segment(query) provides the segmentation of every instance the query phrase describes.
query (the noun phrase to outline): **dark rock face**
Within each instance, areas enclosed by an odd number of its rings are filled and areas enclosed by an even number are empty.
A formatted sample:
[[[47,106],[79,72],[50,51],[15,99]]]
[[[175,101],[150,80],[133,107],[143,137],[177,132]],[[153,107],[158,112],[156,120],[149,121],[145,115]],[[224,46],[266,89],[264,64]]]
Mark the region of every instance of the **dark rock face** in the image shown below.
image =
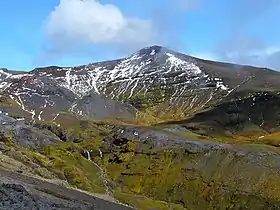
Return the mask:
[[[56,135],[60,140],[65,142],[69,140],[69,138],[66,132],[66,131],[54,124],[35,124],[34,127],[37,128],[41,129],[45,129]]]
[[[11,210],[18,209],[27,210],[34,209],[43,210],[58,209],[65,210],[70,208],[73,209],[97,209],[93,206],[72,203],[72,205],[59,204],[47,199],[43,199],[36,195],[33,195],[26,191],[26,190],[23,186],[14,184],[1,184],[0,187],[0,209]]]
[[[47,130],[40,130],[32,125],[28,123],[23,120],[18,120],[6,115],[2,113],[0,115],[0,129],[3,135],[7,137],[7,136],[20,145],[26,147],[42,146],[48,144],[54,143],[59,139]]]
[[[154,128],[149,127],[131,126],[121,126],[115,125],[117,126],[112,126],[112,128],[117,135],[114,138],[113,143],[115,142],[116,145],[122,145],[119,143],[126,143],[128,140],[137,142],[141,144],[150,144],[155,148],[171,148],[178,147],[181,145],[185,145],[189,143],[192,144],[191,148],[197,148],[196,144],[202,147],[208,147],[208,143],[202,144],[198,142],[179,137],[170,132],[165,131]]]
[[[280,121],[280,97],[277,93],[261,92],[257,92],[244,97],[239,97],[234,100],[223,103],[207,111],[197,114],[191,118],[187,120],[173,123],[177,123],[182,125],[190,129],[198,129],[203,128],[208,135],[212,133],[221,133],[225,131],[236,132],[241,132],[244,130],[252,129],[259,130],[259,132],[272,132],[277,131]]]
[[[73,104],[71,108],[71,111],[75,113],[79,116],[83,116],[88,117],[94,119],[113,119],[119,118],[120,119],[133,121],[135,119],[136,115],[136,110],[132,106],[126,105],[120,102],[107,98],[103,95],[100,95],[94,92],[92,92],[87,95],[84,96]]]
[[[64,210],[68,209],[85,210],[128,210],[132,208],[130,208],[119,204],[106,201],[83,193],[60,186],[36,179],[28,177],[18,174],[11,172],[4,171],[0,170],[0,209],[7,210],[12,210],[17,209],[28,210],[32,209],[41,210],[54,210],[58,209]],[[4,181],[8,179],[8,183]]]

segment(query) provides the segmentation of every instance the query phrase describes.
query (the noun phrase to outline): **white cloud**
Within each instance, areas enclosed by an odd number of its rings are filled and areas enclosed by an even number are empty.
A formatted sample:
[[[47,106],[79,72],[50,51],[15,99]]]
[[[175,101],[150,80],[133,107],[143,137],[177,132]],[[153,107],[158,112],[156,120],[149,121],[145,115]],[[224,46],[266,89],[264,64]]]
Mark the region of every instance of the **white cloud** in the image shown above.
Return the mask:
[[[190,53],[191,56],[202,59],[216,61],[227,62],[246,65],[250,65],[260,67],[265,67],[280,71],[280,47],[268,47],[262,46],[264,47],[249,48],[246,50],[236,50],[231,49],[226,50],[222,53],[218,52],[208,52],[194,53]]]
[[[226,61],[243,64],[257,66],[271,68],[276,70],[280,70],[280,48],[274,47],[266,47],[262,49],[249,50],[241,52],[235,51],[229,52],[225,54],[225,57],[223,57]]]
[[[248,65],[264,67],[280,70],[280,47],[276,46],[271,46],[265,43],[265,42],[254,37],[242,36],[237,36],[229,39],[221,43],[216,51],[214,51],[216,55],[220,60],[228,62]]]
[[[49,43],[54,50],[60,51],[64,48],[70,50],[83,45],[102,45],[126,48],[137,48],[152,44],[154,40],[156,33],[153,29],[154,27],[152,21],[142,19],[135,17],[126,17],[119,8],[111,4],[102,4],[97,0],[60,0],[59,4],[49,15],[46,22],[46,33]]]

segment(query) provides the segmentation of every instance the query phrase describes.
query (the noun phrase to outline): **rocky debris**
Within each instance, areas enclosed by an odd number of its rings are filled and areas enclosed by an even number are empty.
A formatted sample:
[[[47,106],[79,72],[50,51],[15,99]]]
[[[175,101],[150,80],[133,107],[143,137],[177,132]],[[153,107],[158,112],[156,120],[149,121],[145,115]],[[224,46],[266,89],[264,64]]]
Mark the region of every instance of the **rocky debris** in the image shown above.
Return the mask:
[[[25,188],[21,185],[11,184],[1,184],[0,187],[0,209],[6,209],[4,210],[12,209],[10,210],[19,209],[27,209],[25,210],[34,209],[46,210],[53,209],[68,209],[71,207],[63,204],[53,203],[53,202],[49,200],[43,199],[35,195],[33,195],[27,192]],[[90,209],[90,208],[94,209],[94,207],[92,206],[82,205],[78,205],[72,204],[71,208],[74,209]]]
[[[38,130],[40,129],[34,127],[29,123],[25,121],[24,120],[20,121],[2,113],[0,115],[0,129],[2,133],[2,137],[5,137],[8,141],[8,137],[12,139],[14,141],[22,146],[28,147],[41,146],[48,144],[56,143],[58,139],[50,132],[46,130]]]
[[[93,119],[119,119],[131,121],[135,120],[136,114],[136,109],[129,105],[121,102],[115,101],[109,98],[108,98],[104,95],[100,95],[94,92],[92,92],[84,96],[73,104],[70,110],[75,113],[79,116],[84,117],[89,117]]]
[[[109,127],[113,130],[115,134],[114,139],[111,140],[116,142],[116,139],[120,139],[123,138],[122,142],[126,139],[144,144],[150,144],[155,148],[172,148],[188,144],[189,143],[195,145],[199,144],[203,147],[207,146],[209,143],[202,144],[202,143],[181,137],[176,136],[174,132],[166,131],[155,127],[131,126],[114,125]]]
[[[42,210],[59,209],[76,209],[87,210],[91,209],[102,210],[127,210],[131,208],[115,203],[110,202],[88,195],[78,191],[73,190],[60,186],[40,180],[28,177],[10,172],[0,170],[0,209],[6,210],[21,209],[25,210],[34,209]]]
[[[60,140],[65,142],[70,140],[66,131],[60,127],[55,124],[43,124],[37,123],[33,125],[35,126],[34,127],[41,129],[47,130],[56,135]]]

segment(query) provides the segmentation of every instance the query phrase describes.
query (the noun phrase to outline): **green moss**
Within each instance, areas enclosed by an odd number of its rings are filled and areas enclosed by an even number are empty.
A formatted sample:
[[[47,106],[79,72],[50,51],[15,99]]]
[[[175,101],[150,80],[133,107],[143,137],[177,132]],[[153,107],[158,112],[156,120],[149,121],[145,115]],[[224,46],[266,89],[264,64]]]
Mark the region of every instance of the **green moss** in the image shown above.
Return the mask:
[[[147,210],[182,210],[186,209],[181,206],[181,205],[163,202],[164,201],[159,201],[153,200],[149,198],[143,196],[139,196],[121,192],[115,191],[114,194],[115,198],[119,201],[128,205],[134,207],[138,209]]]
[[[73,166],[71,166],[63,168],[64,174],[68,182],[69,183],[73,186],[75,186],[81,189],[87,190],[88,191],[92,191],[90,184],[86,178],[85,180],[84,174],[77,168]]]
[[[3,96],[1,96],[0,99],[0,106],[9,107],[13,106],[14,104],[15,106],[15,102],[7,97]]]
[[[57,174],[61,178],[65,177],[68,182],[72,185],[84,190],[97,193],[104,193],[104,186],[102,182],[99,178],[100,171],[94,164],[83,157],[80,152],[80,148],[72,143],[64,143],[58,148],[50,145],[40,152],[50,159],[49,163],[44,162],[45,166],[50,170]]]
[[[10,138],[8,138],[1,130],[0,132],[0,141],[4,143],[8,143],[11,142]]]
[[[66,180],[71,186],[84,190],[95,193],[105,193],[104,185],[100,178],[99,179],[100,171],[93,163],[82,156],[81,152],[86,144],[82,145],[76,144],[72,142],[63,142],[58,145],[48,145],[42,148],[25,149],[16,145],[13,152],[11,151],[6,153],[11,157],[19,161],[28,166],[33,167],[35,163],[37,165],[33,172],[36,174],[45,178],[54,178],[49,175],[52,173],[58,178],[62,180]],[[43,173],[47,171],[50,173]]]
[[[0,142],[3,142],[6,146],[10,147],[14,147],[15,146],[15,142],[12,140],[13,134],[13,132],[12,131],[7,134],[1,131],[0,132]]]
[[[131,95],[126,93],[118,96],[117,100],[120,100],[124,102],[129,103],[133,105],[137,108],[141,109],[145,109],[149,107],[155,106],[155,105],[163,103],[164,101],[169,99],[171,97],[173,90],[169,88],[164,88],[159,85],[156,84],[150,88],[147,92],[140,92],[136,93],[131,96],[129,96]]]
[[[270,145],[277,147],[280,147],[280,132],[276,132],[276,133],[269,134],[260,136],[256,138],[256,142],[257,141]]]
[[[257,163],[253,163],[255,159],[248,156],[239,156],[232,152],[221,150],[215,150],[208,153],[200,152],[196,153],[189,152],[188,148],[176,149],[167,149],[154,152],[150,151],[121,153],[121,148],[114,147],[112,153],[105,156],[103,160],[98,163],[106,169],[106,177],[111,179],[119,193],[125,193],[116,195],[120,200],[125,201],[125,197],[128,203],[136,205],[136,207],[144,209],[150,205],[149,200],[142,200],[141,196],[154,201],[164,201],[152,204],[159,209],[164,209],[164,202],[171,203],[190,209],[217,209],[218,207],[233,209],[246,206],[251,207],[255,205],[260,207],[265,205],[272,206],[275,201],[280,200],[280,182],[276,173],[271,173],[269,167],[273,167],[274,162],[268,158],[267,160],[262,159],[262,164],[268,164],[264,167],[260,167]],[[112,161],[114,157],[119,161]],[[245,185],[247,190],[243,191]],[[135,195],[129,198],[129,195]],[[271,193],[269,189],[273,189]]]

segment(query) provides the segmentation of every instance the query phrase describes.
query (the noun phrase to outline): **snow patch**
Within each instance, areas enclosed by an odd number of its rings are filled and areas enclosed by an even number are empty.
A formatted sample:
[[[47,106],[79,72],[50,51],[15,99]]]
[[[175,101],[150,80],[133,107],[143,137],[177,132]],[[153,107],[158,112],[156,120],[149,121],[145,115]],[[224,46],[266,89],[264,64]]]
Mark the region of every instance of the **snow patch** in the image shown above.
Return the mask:
[[[201,74],[202,72],[198,66],[191,62],[188,62],[181,59],[170,53],[166,53],[167,57],[168,55],[167,61],[171,63],[171,65],[178,67],[180,67],[184,68],[184,70],[190,71],[194,74]]]
[[[38,120],[42,121],[40,120],[42,120],[41,116],[43,112],[43,110],[41,110],[38,116]]]
[[[218,81],[216,84],[216,88],[219,88],[223,90],[228,90],[228,89],[223,83],[223,82]]]
[[[156,50],[155,52],[154,48],[150,54],[151,55],[155,55],[156,54]]]
[[[87,157],[87,158],[90,162],[91,160],[90,152],[88,151],[86,151]]]

